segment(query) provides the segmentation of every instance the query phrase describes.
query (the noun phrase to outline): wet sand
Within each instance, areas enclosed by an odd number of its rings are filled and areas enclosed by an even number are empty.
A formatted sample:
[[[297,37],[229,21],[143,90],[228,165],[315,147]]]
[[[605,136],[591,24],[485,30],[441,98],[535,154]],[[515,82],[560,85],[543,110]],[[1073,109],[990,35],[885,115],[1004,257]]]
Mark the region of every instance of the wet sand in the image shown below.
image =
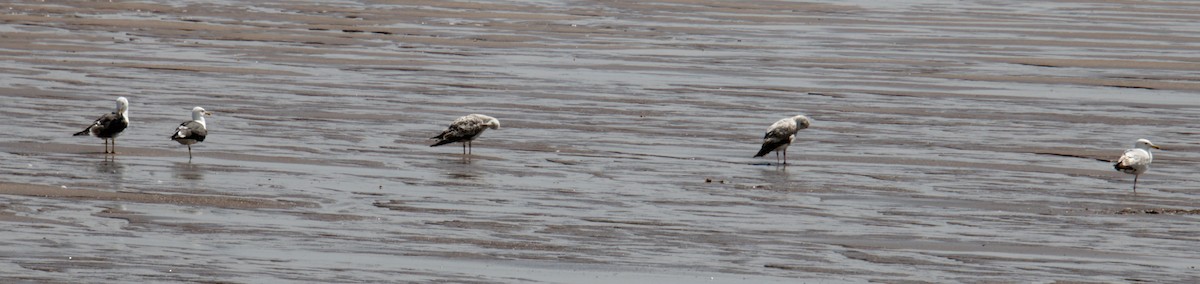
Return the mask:
[[[1130,1],[954,1],[734,2],[679,0],[646,2],[541,2],[349,1],[345,2],[163,1],[158,3],[22,2],[0,4],[0,117],[6,120],[0,140],[0,221],[7,229],[0,241],[0,282],[443,282],[506,283],[885,282],[1197,282],[1200,165],[1198,3]],[[801,112],[815,119],[790,150],[791,166],[751,157],[769,123]],[[484,133],[468,159],[456,144],[430,149],[428,141],[455,118],[472,112],[496,116],[504,127]],[[118,140],[118,156],[105,156],[100,139],[69,136],[112,107],[116,95],[130,98],[132,126]],[[1132,195],[1132,177],[1113,170],[1110,162],[1139,137],[1164,146]],[[198,105],[212,111],[209,139],[193,147],[195,158],[166,136]]]

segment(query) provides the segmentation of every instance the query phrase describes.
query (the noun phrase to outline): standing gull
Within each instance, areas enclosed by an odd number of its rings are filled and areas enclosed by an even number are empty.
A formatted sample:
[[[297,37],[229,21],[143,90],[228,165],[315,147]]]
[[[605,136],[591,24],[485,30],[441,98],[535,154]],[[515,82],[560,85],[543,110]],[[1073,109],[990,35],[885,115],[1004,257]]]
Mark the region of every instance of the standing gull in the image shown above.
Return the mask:
[[[810,126],[810,122],[809,118],[803,115],[798,115],[791,117],[779,120],[770,126],[765,134],[761,150],[753,157],[760,157],[765,155],[770,152],[775,151],[777,158],[777,163],[779,160],[779,153],[783,151],[783,164],[787,164],[787,159],[786,150],[793,141],[797,132]]]
[[[117,110],[111,113],[106,114],[95,120],[95,122],[82,131],[75,133],[74,136],[91,135],[105,140],[105,153],[108,154],[110,153],[115,154],[115,144],[116,138],[121,132],[127,128],[129,124],[128,115],[128,101],[124,96],[117,98]],[[112,151],[109,150],[109,139],[112,139]]]
[[[197,106],[192,109],[192,120],[181,123],[176,129],[176,131],[170,138],[175,141],[187,146],[189,151],[189,160],[192,158],[191,145],[201,142],[206,138],[207,132],[206,122],[204,116],[208,116],[212,114],[201,107]]]
[[[472,114],[455,119],[448,128],[440,134],[430,139],[439,140],[430,147],[434,147],[450,143],[459,142],[463,143],[463,149],[464,155],[470,153],[471,142],[489,128],[496,129],[500,129],[500,122],[495,118],[489,116],[478,114]]]
[[[1127,149],[1114,165],[1114,168],[1118,171],[1130,174],[1134,174],[1135,178],[1133,186],[1133,192],[1136,193],[1136,185],[1139,176],[1147,171],[1153,159],[1150,148],[1161,149],[1159,146],[1155,145],[1146,139],[1138,139],[1135,143],[1135,148],[1131,149]]]

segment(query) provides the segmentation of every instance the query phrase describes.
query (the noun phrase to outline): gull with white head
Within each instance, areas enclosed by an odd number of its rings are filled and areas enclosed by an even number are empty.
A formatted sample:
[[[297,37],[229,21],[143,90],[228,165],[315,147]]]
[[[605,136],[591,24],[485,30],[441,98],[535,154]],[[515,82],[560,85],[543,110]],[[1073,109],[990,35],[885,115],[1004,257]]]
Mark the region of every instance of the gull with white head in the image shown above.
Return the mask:
[[[1138,139],[1133,149],[1127,149],[1114,165],[1115,170],[1135,175],[1133,187],[1133,192],[1136,193],[1136,187],[1138,178],[1142,174],[1148,171],[1149,167],[1152,162],[1153,158],[1149,148],[1162,149],[1147,139]]]
[[[779,161],[779,154],[783,151],[783,164],[787,164],[787,158],[786,151],[789,145],[794,141],[796,133],[800,130],[810,127],[810,121],[808,117],[803,115],[797,115],[795,116],[781,119],[771,125],[764,136],[762,147],[754,157],[760,157],[765,155],[770,152],[774,151],[777,156],[777,164]]]
[[[105,140],[105,154],[116,154],[115,145],[116,137],[124,131],[129,125],[128,112],[129,102],[124,96],[117,98],[116,111],[103,115],[82,131],[76,133],[72,136],[91,135]],[[108,141],[112,139],[112,148],[110,152]]]
[[[207,135],[207,125],[204,116],[209,116],[213,113],[207,111],[201,107],[197,106],[192,109],[192,120],[181,123],[176,129],[174,134],[170,136],[171,139],[187,146],[189,151],[189,160],[192,158],[191,145],[204,141]]]

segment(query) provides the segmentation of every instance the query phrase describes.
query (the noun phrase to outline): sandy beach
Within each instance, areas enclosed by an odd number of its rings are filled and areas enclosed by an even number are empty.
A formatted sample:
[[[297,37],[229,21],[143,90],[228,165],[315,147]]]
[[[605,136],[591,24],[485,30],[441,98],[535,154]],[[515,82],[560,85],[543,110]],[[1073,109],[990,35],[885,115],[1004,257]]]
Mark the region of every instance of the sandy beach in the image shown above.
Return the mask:
[[[15,1],[0,6],[0,217],[0,283],[289,283],[449,282],[454,283],[1102,283],[1125,282],[1188,283],[1200,281],[1200,173],[1200,3],[1182,1],[1100,0],[1024,1],[567,1]],[[462,156],[459,144],[430,148],[431,139],[456,118],[471,113],[491,114],[504,124],[475,141],[472,156]],[[788,150],[790,165],[777,165],[773,156],[753,158],[770,123],[802,112],[814,119]],[[130,127],[118,138],[117,155],[104,155],[102,139],[70,136],[113,108],[118,95],[130,100]],[[1114,171],[1111,162],[1141,137],[1162,146],[1133,194],[1133,176]],[[196,105],[209,110],[209,137],[191,150],[167,138]]]

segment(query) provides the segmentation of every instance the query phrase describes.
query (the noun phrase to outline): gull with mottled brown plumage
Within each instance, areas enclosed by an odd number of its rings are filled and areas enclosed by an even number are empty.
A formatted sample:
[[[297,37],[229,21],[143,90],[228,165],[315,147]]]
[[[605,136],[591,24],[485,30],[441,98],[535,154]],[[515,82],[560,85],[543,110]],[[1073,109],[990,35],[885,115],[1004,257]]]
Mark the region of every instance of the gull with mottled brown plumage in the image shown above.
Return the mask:
[[[777,154],[777,164],[779,161],[779,153],[783,152],[783,160],[782,164],[787,164],[787,158],[786,151],[789,145],[794,141],[796,133],[800,130],[810,127],[810,121],[808,117],[803,115],[796,115],[796,116],[780,119],[769,127],[763,139],[762,147],[754,157],[761,157],[773,151]]]
[[[452,143],[459,142],[463,144],[463,155],[470,154],[472,141],[480,136],[486,129],[500,129],[500,123],[496,118],[480,114],[471,114],[459,118],[453,121],[447,129],[440,134],[431,138],[437,140],[431,147]]]

